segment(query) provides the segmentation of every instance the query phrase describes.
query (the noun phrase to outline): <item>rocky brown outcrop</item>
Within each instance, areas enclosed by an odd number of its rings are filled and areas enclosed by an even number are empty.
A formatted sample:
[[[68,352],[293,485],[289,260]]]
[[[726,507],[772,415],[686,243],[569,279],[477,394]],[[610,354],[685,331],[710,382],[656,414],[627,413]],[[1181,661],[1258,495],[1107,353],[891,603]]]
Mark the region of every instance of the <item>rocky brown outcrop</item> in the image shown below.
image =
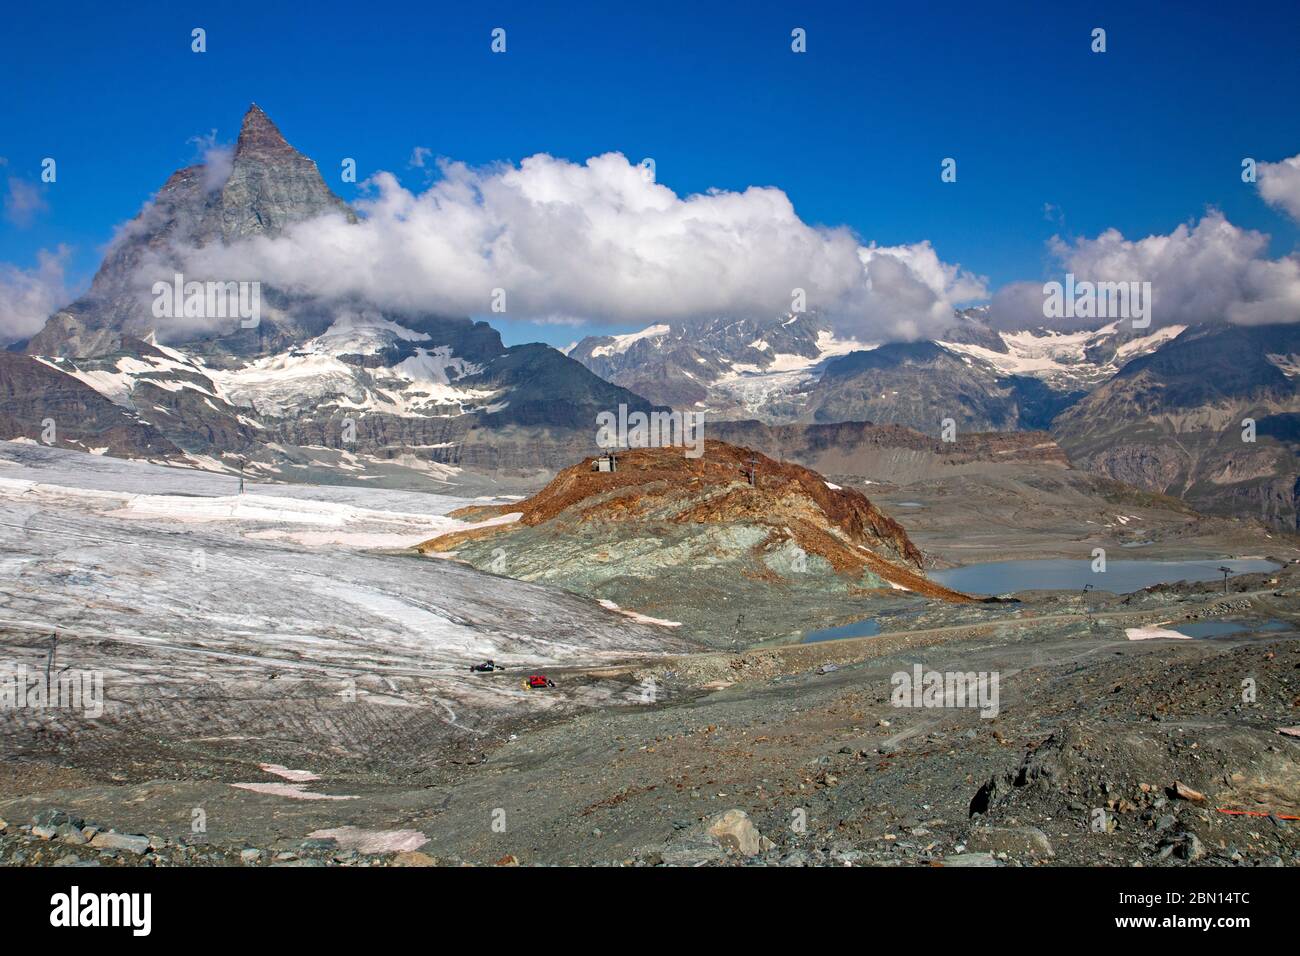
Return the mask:
[[[504,568],[493,550],[508,550],[521,564],[536,564],[525,554],[546,552],[546,564],[583,563],[590,553],[616,552],[624,542],[657,538],[674,554],[665,562],[679,568],[708,560],[730,579],[742,574],[780,586],[835,574],[852,586],[864,581],[884,582],[921,594],[962,602],[970,598],[929,581],[920,571],[925,559],[901,526],[855,489],[834,487],[817,473],[796,464],[779,462],[747,448],[707,440],[703,456],[688,459],[681,448],[632,449],[619,454],[616,472],[593,472],[591,457],[561,472],[544,489],[525,501],[467,510],[457,514],[477,520],[519,513],[519,521],[441,536],[419,546],[422,553],[453,553],[502,573]],[[655,560],[636,544],[631,561],[638,569]],[[618,564],[606,561],[610,573],[618,573]]]

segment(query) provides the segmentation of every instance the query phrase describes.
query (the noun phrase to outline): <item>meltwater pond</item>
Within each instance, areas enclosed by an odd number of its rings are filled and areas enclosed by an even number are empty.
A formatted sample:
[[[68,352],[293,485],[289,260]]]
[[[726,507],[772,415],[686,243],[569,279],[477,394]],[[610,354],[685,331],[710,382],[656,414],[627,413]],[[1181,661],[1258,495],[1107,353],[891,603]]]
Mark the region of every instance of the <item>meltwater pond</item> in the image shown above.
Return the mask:
[[[1091,560],[1045,559],[983,563],[933,572],[928,575],[940,584],[966,593],[993,595],[1019,591],[1044,589],[1081,590],[1090,583],[1094,589],[1116,593],[1128,593],[1162,583],[1215,581],[1223,577],[1220,567],[1229,567],[1232,576],[1247,573],[1277,570],[1279,565],[1263,559],[1243,559],[1176,561],[1116,560],[1106,562],[1106,572],[1093,572]]]
[[[1208,638],[1221,637],[1246,633],[1268,633],[1293,629],[1292,625],[1285,621],[1277,619],[1270,619],[1262,622],[1220,619],[1168,624],[1169,629],[1193,638]]]

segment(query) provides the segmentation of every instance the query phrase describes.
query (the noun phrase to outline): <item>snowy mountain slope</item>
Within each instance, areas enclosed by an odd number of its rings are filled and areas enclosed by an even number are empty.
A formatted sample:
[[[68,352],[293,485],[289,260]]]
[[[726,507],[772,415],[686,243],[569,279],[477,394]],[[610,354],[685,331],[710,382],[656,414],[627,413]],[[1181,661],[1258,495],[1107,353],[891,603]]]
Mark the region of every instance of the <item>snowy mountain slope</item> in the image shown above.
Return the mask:
[[[996,333],[1004,349],[1000,351],[985,346],[941,339],[936,342],[946,349],[985,364],[1003,376],[1026,376],[1040,379],[1056,390],[1067,391],[1089,388],[1112,377],[1128,361],[1155,350],[1181,333],[1186,326],[1167,326],[1152,330],[1148,334],[1126,333],[1114,322],[1095,330],[1063,333],[1041,329]]]
[[[567,352],[601,376],[664,404],[707,411],[720,418],[751,418],[771,424],[814,420],[829,421],[839,414],[867,414],[862,410],[828,410],[818,388],[833,360],[879,346],[845,337],[815,313],[777,316],[767,320],[721,320],[673,326],[658,324],[638,332],[617,336],[587,337]],[[1112,377],[1128,360],[1150,353],[1179,335],[1181,325],[1144,332],[1127,329],[1115,322],[1094,330],[1068,333],[1037,329],[1006,332],[989,327],[985,309],[967,309],[955,316],[952,329],[933,343],[960,362],[947,369],[979,392],[994,394],[1016,405],[1022,391],[1033,408],[1021,416],[1012,408],[1007,414],[956,416],[988,428],[1045,427],[1058,404],[1067,404],[1082,392]],[[930,428],[934,416],[927,411],[922,424],[913,413],[889,405],[897,384],[882,383],[873,407],[874,420]],[[906,363],[908,343],[893,343],[872,363],[877,375]],[[963,407],[961,398],[944,398],[946,385],[942,379],[927,385],[938,406]]]
[[[364,320],[348,316],[299,347],[210,372],[211,377],[236,404],[250,407],[260,414],[283,416],[303,407],[331,407],[356,412],[372,411],[401,416],[466,414],[488,406],[497,393],[490,389],[455,387],[454,380],[483,371],[483,366],[454,354],[451,346],[436,344],[428,333],[415,331],[386,318]],[[383,363],[383,356],[391,356],[391,364]]]
[[[794,420],[802,412],[802,394],[828,360],[855,350],[872,348],[871,344],[837,337],[836,332],[815,313],[787,314],[764,320],[719,318],[705,322],[675,325],[658,324],[627,335],[587,337],[570,348],[567,354],[607,380],[631,389],[656,403],[706,412],[719,417],[752,417],[775,421]]]
[[[814,356],[791,353],[771,353],[767,365],[732,364],[730,369],[714,382],[714,395],[704,405],[708,411],[730,417],[747,417],[774,422],[800,416],[806,404],[806,392],[821,377],[829,360],[858,351],[869,351],[877,346],[852,340],[837,339],[833,330],[821,329],[815,341],[817,352]],[[761,341],[765,352],[771,352],[765,340]]]
[[[498,478],[526,477],[549,461],[557,468],[585,452],[591,444],[596,412],[623,404],[642,411],[651,407],[639,397],[603,381],[581,365],[542,345],[503,348],[492,332],[495,350],[478,347],[475,361],[438,342],[436,324],[412,328],[388,318],[350,316],[294,348],[262,356],[233,356],[205,350],[203,343],[170,347],[122,336],[117,352],[85,358],[42,356],[12,358],[73,379],[154,428],[176,445],[171,457],[232,473],[244,466],[250,475],[286,480],[376,481],[408,487],[436,483],[482,490]],[[8,427],[6,437],[41,438],[36,409]],[[164,454],[138,455],[158,461]]]

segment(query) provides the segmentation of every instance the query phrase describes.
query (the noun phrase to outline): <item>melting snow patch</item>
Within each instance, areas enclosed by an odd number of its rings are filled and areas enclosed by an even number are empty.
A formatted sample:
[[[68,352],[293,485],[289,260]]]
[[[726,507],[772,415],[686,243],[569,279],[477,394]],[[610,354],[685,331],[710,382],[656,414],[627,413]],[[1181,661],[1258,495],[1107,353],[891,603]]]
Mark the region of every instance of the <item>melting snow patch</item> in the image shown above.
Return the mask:
[[[400,830],[392,831],[360,829],[352,826],[346,826],[341,828],[316,830],[308,834],[309,838],[318,839],[335,839],[342,849],[354,849],[360,853],[369,854],[415,851],[429,841],[428,837],[416,830]]]
[[[607,609],[628,617],[640,623],[651,624],[667,627],[680,627],[682,622],[675,622],[643,615],[636,612],[622,609],[614,602],[600,598],[599,603]]]
[[[1134,641],[1158,639],[1170,639],[1191,640],[1189,636],[1176,631],[1167,629],[1160,625],[1153,625],[1144,627],[1126,628],[1125,632],[1128,639]]]
[[[319,776],[309,771],[288,769],[277,764],[264,763],[259,765],[262,770],[290,781],[301,782],[306,782],[320,780]]]
[[[303,800],[325,800],[336,801],[357,799],[357,796],[332,795],[313,793],[305,790],[306,784],[302,783],[281,784],[277,783],[232,783],[232,787],[270,795],[274,795]]]

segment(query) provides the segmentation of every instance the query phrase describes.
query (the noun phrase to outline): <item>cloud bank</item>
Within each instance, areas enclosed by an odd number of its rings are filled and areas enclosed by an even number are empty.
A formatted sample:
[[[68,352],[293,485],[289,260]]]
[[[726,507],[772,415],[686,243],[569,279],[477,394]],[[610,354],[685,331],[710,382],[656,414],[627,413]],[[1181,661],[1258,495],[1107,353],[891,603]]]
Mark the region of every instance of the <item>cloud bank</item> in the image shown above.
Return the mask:
[[[48,317],[70,300],[71,296],[65,282],[65,268],[71,252],[69,247],[61,245],[54,251],[40,250],[36,267],[25,270],[7,263],[0,263],[0,345],[29,337],[39,331]]]
[[[540,153],[520,163],[477,168],[440,160],[440,178],[420,192],[405,188],[389,173],[374,175],[357,207],[363,218],[354,225],[330,216],[295,225],[278,237],[258,237],[233,244],[179,245],[149,250],[135,279],[142,290],[179,269],[190,279],[256,280],[310,302],[345,311],[363,305],[392,312],[497,317],[554,325],[644,325],[728,316],[769,317],[789,311],[795,289],[803,290],[807,305],[859,340],[886,341],[938,337],[952,325],[954,308],[990,298],[986,279],[942,260],[929,241],[891,247],[863,241],[848,228],[811,225],[802,220],[782,189],[763,187],[680,196],[616,152],[575,163]],[[1225,320],[1247,324],[1300,321],[1300,253],[1269,259],[1267,235],[1233,225],[1216,209],[1165,234],[1132,239],[1111,228],[1093,238],[1051,239],[1047,248],[1056,265],[1045,278],[1151,283],[1153,326]],[[12,338],[30,334],[67,298],[62,286],[62,254],[49,254],[34,271],[0,265],[0,329]],[[1082,326],[1096,321],[1045,319],[1042,281],[1009,283],[993,295],[989,317],[999,327]],[[1300,214],[1299,156],[1258,167],[1261,198],[1294,215]],[[209,136],[195,140],[207,162],[204,184],[217,189],[230,173],[230,149]],[[151,206],[139,220],[119,230],[119,240],[149,227]],[[411,162],[433,166],[426,150],[416,149]],[[187,323],[186,334],[204,331]]]
[[[216,131],[212,130],[209,134],[193,137],[188,142],[195,146],[199,154],[203,168],[202,186],[205,191],[211,193],[221,188],[229,178],[233,167],[233,158],[234,148],[232,144],[221,143],[217,137]]]
[[[871,339],[880,329],[892,332],[886,338],[911,340],[938,335],[952,326],[955,305],[986,298],[988,294],[986,280],[943,262],[927,240],[907,246],[883,247],[873,244],[858,250],[866,275],[866,291],[859,310],[844,313],[840,323],[855,337]]]
[[[26,228],[31,226],[39,214],[47,210],[48,206],[38,186],[26,180],[11,176],[7,179],[7,187],[3,202],[3,206],[5,219],[18,228]]]
[[[1152,283],[1152,326],[1228,321],[1244,325],[1300,321],[1300,256],[1294,254],[1274,259],[1267,258],[1268,235],[1234,226],[1220,211],[1212,210],[1195,223],[1181,224],[1170,233],[1131,240],[1112,228],[1095,237],[1067,241],[1055,236],[1048,246],[1061,271],[1050,278],[1060,281],[1064,273],[1072,273],[1077,280]],[[1043,317],[1043,283],[1019,282],[1003,287],[994,297],[990,313],[998,327],[1019,328],[1053,324]],[[1073,322],[1078,326],[1097,322]]]
[[[1258,163],[1257,168],[1257,184],[1261,197],[1269,204],[1284,211],[1292,218],[1300,223],[1300,154],[1283,160],[1277,163]]]
[[[277,238],[259,237],[230,245],[178,250],[186,275],[259,280],[277,289],[321,300],[362,301],[387,310],[492,316],[494,302],[504,301],[506,317],[547,322],[579,317],[604,324],[682,321],[721,315],[773,316],[790,310],[795,288],[804,290],[807,306],[877,338],[910,338],[937,333],[950,324],[954,304],[987,295],[985,281],[941,260],[928,242],[896,247],[864,246],[850,230],[809,225],[800,219],[785,192],[768,186],[679,197],[621,154],[609,153],[579,164],[541,154],[514,164],[475,169],[457,163],[441,162],[441,178],[422,193],[411,192],[386,172],[370,179],[370,195],[355,204],[363,218],[357,225],[328,217],[296,225]]]

